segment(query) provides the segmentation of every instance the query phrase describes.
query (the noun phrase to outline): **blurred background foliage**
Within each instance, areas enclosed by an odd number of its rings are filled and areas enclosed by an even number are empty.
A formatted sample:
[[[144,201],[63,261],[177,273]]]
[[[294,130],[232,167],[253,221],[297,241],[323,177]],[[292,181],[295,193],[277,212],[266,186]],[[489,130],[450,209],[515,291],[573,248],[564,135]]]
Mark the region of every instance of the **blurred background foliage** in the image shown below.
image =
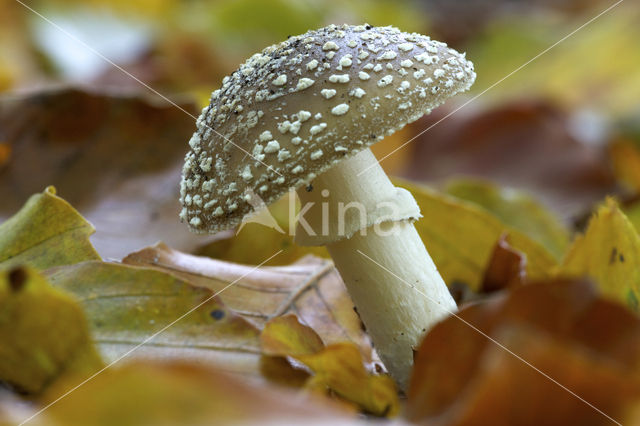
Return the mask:
[[[611,193],[619,198],[625,211],[636,212],[640,187],[640,134],[637,123],[640,118],[640,25],[640,5],[633,1],[577,0],[473,0],[458,2],[443,0],[59,0],[0,0],[0,94],[70,84],[99,92],[154,95],[123,70],[170,98],[203,108],[223,78],[254,53],[293,34],[333,23],[363,23],[397,26],[403,30],[428,34],[463,52],[476,64],[478,78],[472,90],[373,147],[378,158],[395,153],[381,163],[391,174],[444,186],[452,177],[469,176],[488,182],[523,189],[559,217],[565,226],[581,230],[594,206]],[[0,170],[10,151],[0,132]],[[476,202],[482,192],[465,195]],[[416,139],[396,152],[408,140]]]
[[[394,25],[404,30],[425,33],[467,52],[477,65],[478,79],[472,94],[480,93],[614,3],[609,1],[581,0],[546,1],[482,0],[455,2],[440,0],[215,0],[211,1],[197,0],[36,0],[26,4],[157,89],[172,92],[194,92],[203,104],[213,88],[247,56],[291,35],[332,23],[369,23],[375,25]],[[633,2],[624,2],[590,24],[587,30],[579,32],[492,89],[483,98],[483,102],[499,102],[507,98],[527,96],[544,96],[564,106],[589,108],[607,117],[623,115],[636,105],[640,86],[640,74],[634,72],[640,65],[640,52],[638,48],[640,8]],[[0,90],[31,85],[34,81],[71,80],[82,83],[136,87],[136,83],[15,0],[2,0],[0,7]]]

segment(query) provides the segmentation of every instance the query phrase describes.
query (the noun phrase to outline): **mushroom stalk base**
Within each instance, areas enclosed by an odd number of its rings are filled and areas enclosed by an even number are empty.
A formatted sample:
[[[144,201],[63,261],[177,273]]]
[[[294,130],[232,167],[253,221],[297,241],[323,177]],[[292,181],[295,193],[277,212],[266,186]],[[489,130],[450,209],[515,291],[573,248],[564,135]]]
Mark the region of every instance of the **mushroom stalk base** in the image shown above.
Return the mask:
[[[350,236],[332,235],[327,247],[379,355],[392,376],[404,391],[407,387],[413,363],[413,350],[417,348],[424,334],[436,323],[448,314],[458,309],[410,219],[399,218],[367,226]],[[313,190],[309,192],[303,188],[298,191],[303,207],[308,203],[315,203],[311,210],[323,208],[322,203],[330,209],[353,202],[360,202],[364,205],[375,205],[376,197],[380,197],[379,202],[386,202],[389,189],[394,187],[370,151],[366,150],[351,158],[340,163],[313,181]],[[321,195],[324,189],[329,190],[330,196]],[[357,175],[368,166],[367,172]],[[295,234],[302,230],[299,226]],[[311,211],[312,216],[318,212]]]

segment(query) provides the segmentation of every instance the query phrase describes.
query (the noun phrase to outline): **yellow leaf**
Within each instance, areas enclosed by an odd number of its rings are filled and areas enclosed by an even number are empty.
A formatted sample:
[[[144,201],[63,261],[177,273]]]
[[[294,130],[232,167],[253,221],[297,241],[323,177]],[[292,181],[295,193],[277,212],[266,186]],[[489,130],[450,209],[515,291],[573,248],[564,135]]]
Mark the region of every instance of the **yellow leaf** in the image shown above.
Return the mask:
[[[23,391],[31,393],[38,392],[63,373],[67,375],[76,374],[87,375],[101,367],[102,362],[93,347],[82,310],[74,299],[49,285],[44,278],[32,269],[24,267],[15,267],[10,269],[0,272],[0,379]]]
[[[508,234],[511,247],[527,255],[527,277],[532,280],[538,280],[549,276],[556,262],[551,254],[542,246],[524,234],[506,225],[484,209],[470,203],[400,179],[395,179],[396,184],[411,191],[421,210],[423,217],[415,223],[416,228],[446,283],[450,285],[455,282],[462,282],[475,290],[480,286],[487,265],[496,243],[503,234]]]
[[[61,198],[55,195],[55,188],[50,186],[42,193],[33,195],[27,202],[20,211],[0,225],[0,266],[6,268],[14,265],[27,264],[39,269],[45,269],[54,266],[75,263],[87,260],[101,259],[89,241],[89,237],[94,231],[93,226],[84,219],[74,208]]]
[[[93,337],[101,352],[108,361],[115,360],[141,343],[146,342],[128,356],[134,358],[173,359],[190,359],[219,366],[225,370],[259,377],[258,364],[260,353],[258,328],[228,308],[208,289],[194,286],[170,274],[151,269],[113,263],[92,261],[50,269],[46,272],[53,285],[77,296],[81,301],[90,323]],[[151,340],[145,341],[158,332]]]
[[[621,139],[610,145],[608,149],[616,176],[620,181],[636,192],[640,191],[640,151],[633,142],[629,140]]]
[[[123,426],[148,425],[172,425],[191,426],[214,425],[302,424],[311,419],[319,424],[367,425],[329,401],[283,390],[272,386],[250,385],[240,379],[228,376],[217,370],[186,362],[162,362],[147,360],[143,362],[131,362],[122,366],[117,365],[105,371],[52,406],[34,419],[33,424],[44,424],[48,426],[66,426],[71,425],[94,426],[114,425]],[[53,388],[42,404],[53,400],[61,394]]]
[[[522,192],[512,189],[499,187],[487,181],[467,179],[458,179],[449,182],[446,189],[447,193],[456,197],[479,205],[500,219],[504,224],[525,234],[545,247],[556,259],[560,259],[564,254],[568,245],[569,239],[568,231],[553,214],[531,197]]]
[[[232,262],[251,264],[259,264],[279,250],[283,250],[280,254],[269,261],[266,265],[284,265],[289,264],[308,254],[328,258],[328,253],[324,247],[302,247],[294,243],[294,239],[290,234],[289,230],[295,229],[294,214],[289,211],[291,209],[295,211],[295,207],[289,206],[290,200],[288,195],[269,206],[268,212],[273,218],[284,233],[258,223],[247,222],[237,234],[230,232],[223,237],[204,247],[198,254]]]
[[[324,348],[322,340],[312,328],[302,325],[298,320],[296,316],[292,314],[274,318],[266,324],[260,336],[262,349],[265,354],[272,356],[278,355],[283,356],[298,356],[316,353]]]
[[[340,396],[357,404],[367,412],[379,416],[393,417],[399,412],[399,405],[395,383],[389,375],[374,375],[366,371],[359,351],[353,344],[344,342],[330,345],[323,350],[314,354],[297,356],[296,358],[308,366],[315,374],[313,379],[315,386],[322,384]]]
[[[640,233],[640,201],[636,201],[624,209],[625,214],[629,220],[635,227],[636,231]]]
[[[603,294],[621,302],[625,303],[637,312],[639,308],[640,286],[640,239],[636,230],[613,199],[607,199],[603,206],[599,208],[590,221],[585,234],[577,237],[562,264],[558,269],[558,275],[579,276],[588,276],[595,280]]]
[[[315,373],[307,382],[307,388],[323,391],[330,390],[346,400],[355,403],[364,411],[379,416],[392,416],[398,413],[399,406],[396,385],[388,375],[375,375],[368,372],[361,354],[357,347],[351,342],[336,343],[325,347],[320,338],[314,330],[300,323],[294,314],[275,318],[265,325],[261,338],[263,351],[270,356],[290,356],[302,362]]]

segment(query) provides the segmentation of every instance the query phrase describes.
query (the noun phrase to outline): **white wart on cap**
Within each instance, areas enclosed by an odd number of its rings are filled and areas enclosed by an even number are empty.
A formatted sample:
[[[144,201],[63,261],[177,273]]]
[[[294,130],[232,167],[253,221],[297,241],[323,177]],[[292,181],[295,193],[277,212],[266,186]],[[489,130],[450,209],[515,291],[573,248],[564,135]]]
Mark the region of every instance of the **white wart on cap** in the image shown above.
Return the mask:
[[[186,156],[181,185],[182,218],[195,233],[214,233],[235,226],[253,211],[251,195],[256,194],[268,204],[278,199],[289,190],[306,184],[341,160],[370,146],[426,114],[456,93],[468,90],[476,76],[471,61],[445,44],[415,33],[405,33],[393,27],[333,25],[290,38],[251,57],[230,76],[225,77],[221,88],[213,92],[209,106],[205,108],[197,121],[197,129],[189,143],[191,149]]]

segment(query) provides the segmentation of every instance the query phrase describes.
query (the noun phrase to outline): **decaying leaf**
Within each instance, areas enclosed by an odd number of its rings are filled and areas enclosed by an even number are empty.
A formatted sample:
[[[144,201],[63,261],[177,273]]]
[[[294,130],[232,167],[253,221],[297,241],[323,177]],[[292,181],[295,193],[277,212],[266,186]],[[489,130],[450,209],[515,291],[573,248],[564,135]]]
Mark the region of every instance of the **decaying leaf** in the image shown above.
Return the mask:
[[[563,263],[558,270],[558,274],[572,276],[589,276],[595,280],[603,294],[628,305],[637,312],[640,308],[639,304],[640,296],[640,238],[636,230],[619,208],[616,202],[612,199],[608,199],[597,211],[591,219],[585,233],[576,238]]]
[[[519,287],[508,293],[468,307],[459,312],[459,318],[451,317],[435,326],[426,337],[419,348],[410,387],[407,413],[410,420],[431,425],[473,425],[481,419],[494,425],[529,424],[609,424],[611,418],[622,422],[630,405],[640,397],[640,319],[619,304],[600,298],[592,285],[584,281],[554,281]]]
[[[17,265],[28,264],[39,269],[89,260],[98,260],[99,256],[89,241],[89,237],[94,231],[93,226],[84,219],[69,203],[57,196],[55,188],[47,187],[43,192],[31,196],[25,205],[17,213],[0,225],[0,267],[5,268]]]
[[[423,186],[412,184],[406,181],[396,180],[395,183],[411,191],[419,205],[423,216],[415,225],[440,273],[449,285],[456,282],[461,282],[475,290],[479,288],[495,244],[505,232],[509,234],[510,242],[513,248],[525,254],[527,258],[527,276],[533,280],[543,279],[549,275],[550,269],[556,265],[554,258],[545,248],[522,233],[503,224],[493,215],[471,203],[438,193]]]
[[[485,272],[481,287],[480,289],[482,293],[489,293],[507,288],[511,288],[520,286],[524,284],[526,277],[526,257],[521,253],[511,247],[508,241],[508,234],[503,234],[496,244]]]
[[[373,374],[366,369],[362,355],[352,342],[335,343],[325,347],[320,337],[310,328],[300,323],[294,314],[272,319],[265,326],[261,334],[262,350],[269,356],[293,357],[308,366],[315,374],[307,380],[307,387],[324,391],[330,390],[346,400],[356,404],[365,411],[378,416],[394,416],[400,410],[395,383],[390,376]]]
[[[505,224],[525,234],[545,247],[556,259],[560,259],[568,246],[569,236],[567,229],[551,212],[526,193],[509,188],[501,188],[487,181],[467,179],[451,180],[446,187],[446,192],[458,198],[472,202],[484,208],[493,214]]]
[[[70,296],[50,286],[40,274],[28,267],[13,267],[0,272],[0,380],[23,392],[37,393],[63,373],[68,375],[79,374],[87,375],[101,367],[102,363],[92,344],[84,314],[78,303]]]
[[[192,117],[165,101],[119,94],[95,93],[73,88],[63,88],[32,94],[8,96],[0,99],[0,143],[8,144],[10,152],[7,162],[0,167],[0,221],[18,210],[31,194],[53,184],[58,193],[82,213],[98,230],[92,241],[102,257],[119,258],[134,250],[162,239],[182,249],[193,248],[207,240],[191,235],[176,218],[180,209],[178,185],[186,144],[195,128]],[[193,104],[180,102],[179,106],[188,112],[195,112]]]
[[[320,424],[353,425],[364,424],[347,411],[342,410],[335,404],[306,395],[284,391],[278,388],[254,385],[250,386],[217,370],[184,362],[131,362],[123,366],[113,366],[52,406],[34,419],[34,424],[55,426],[78,425],[88,426],[111,425],[133,426],[138,425],[174,425],[199,426],[207,424],[241,425],[288,424],[303,424],[310,418]],[[58,389],[52,389],[44,403],[56,398],[59,394]]]
[[[329,261],[312,257],[306,257],[291,265],[283,267],[257,267],[235,264],[186,254],[172,249],[163,244],[158,244],[127,256],[122,262],[129,264],[150,267],[170,274],[196,286],[205,287],[215,292],[223,290],[218,297],[227,307],[261,328],[269,319],[289,313],[294,313],[306,324],[315,330],[326,344],[348,341],[354,342],[369,361],[371,354],[371,347],[368,337],[364,332],[360,321],[353,309],[353,304],[338,273]],[[236,283],[229,287],[230,282]]]

